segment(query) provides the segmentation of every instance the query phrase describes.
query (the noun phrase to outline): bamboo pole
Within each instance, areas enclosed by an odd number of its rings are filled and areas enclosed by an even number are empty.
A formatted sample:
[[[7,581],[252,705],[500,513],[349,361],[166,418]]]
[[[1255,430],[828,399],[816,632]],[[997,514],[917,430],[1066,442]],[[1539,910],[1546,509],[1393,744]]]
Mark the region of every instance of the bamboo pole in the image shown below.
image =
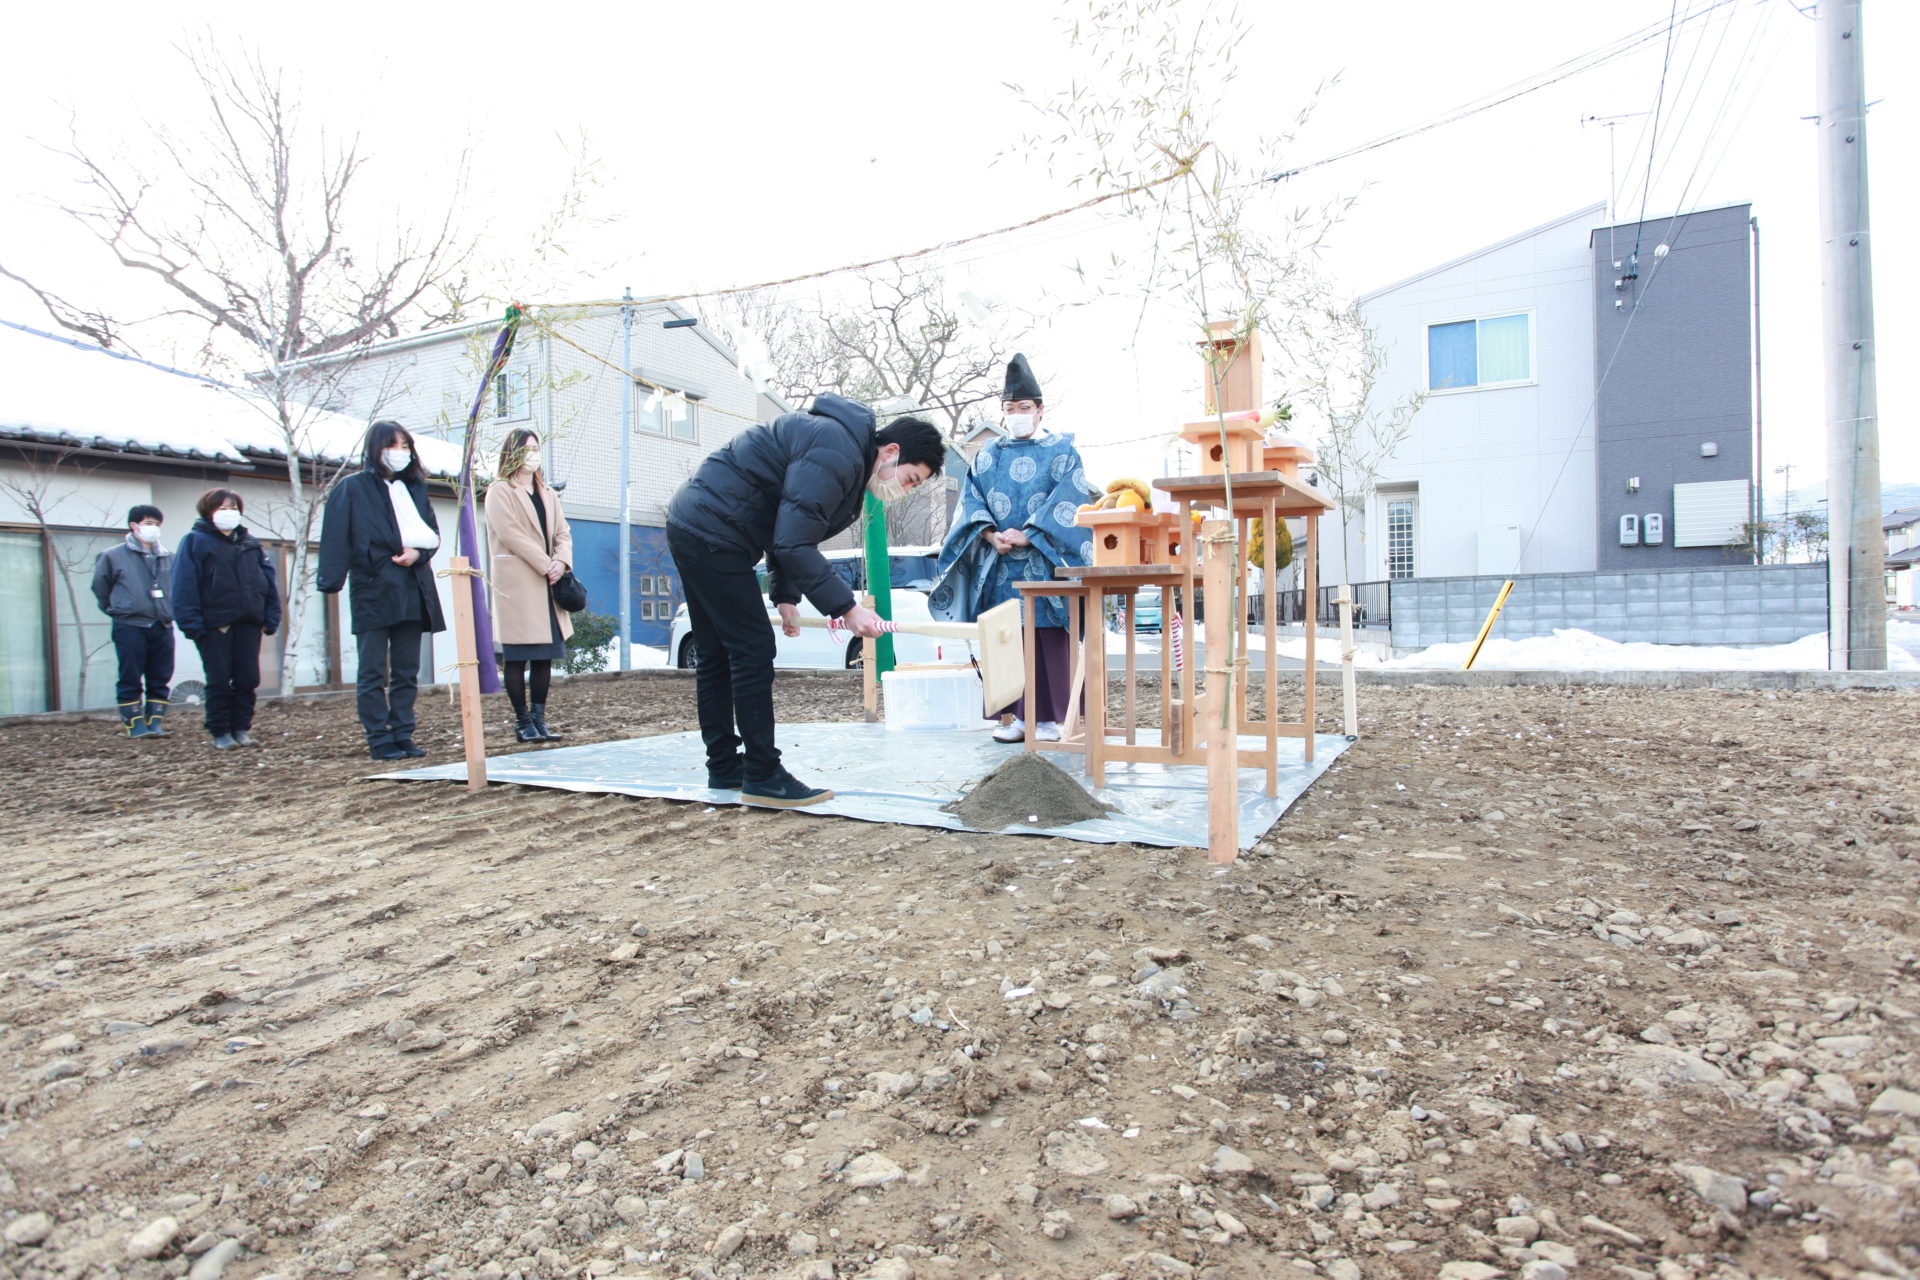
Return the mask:
[[[1343,726],[1345,735],[1350,739],[1358,738],[1357,718],[1354,634],[1352,589],[1350,584],[1341,583],[1336,600],[1340,613],[1342,640]]]
[[[1490,610],[1467,658],[1461,670],[1471,670],[1498,617],[1515,585],[1512,580],[1506,580]]]
[[[1263,534],[1262,593],[1266,737],[1267,741],[1266,795],[1271,799],[1277,796],[1277,757],[1278,753],[1276,608],[1277,596],[1276,542],[1279,525],[1276,500],[1270,496],[1263,500],[1262,526]],[[1310,671],[1306,679],[1314,678]]]
[[[1305,642],[1304,710],[1303,716],[1306,732],[1303,742],[1303,758],[1308,765],[1315,761],[1317,670],[1316,646],[1318,627],[1318,610],[1317,606],[1319,542],[1318,516],[1310,513],[1306,518],[1307,553],[1304,564]]]
[[[474,594],[468,582],[458,582],[453,591],[461,725],[469,791],[483,791],[487,785],[486,757],[480,687],[481,682],[475,630]],[[451,575],[461,579],[476,576],[466,556],[453,556],[449,562]]]

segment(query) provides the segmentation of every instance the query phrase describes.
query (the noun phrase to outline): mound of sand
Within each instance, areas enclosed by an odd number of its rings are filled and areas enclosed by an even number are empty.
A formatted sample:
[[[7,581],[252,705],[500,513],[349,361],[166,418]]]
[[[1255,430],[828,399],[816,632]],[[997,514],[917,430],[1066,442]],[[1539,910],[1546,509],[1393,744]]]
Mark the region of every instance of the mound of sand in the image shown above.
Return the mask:
[[[1042,828],[1054,828],[1103,817],[1111,809],[1097,802],[1084,787],[1041,754],[1018,751],[982,779],[962,798],[942,808],[962,818],[969,826],[983,830],[999,830],[1015,825]]]

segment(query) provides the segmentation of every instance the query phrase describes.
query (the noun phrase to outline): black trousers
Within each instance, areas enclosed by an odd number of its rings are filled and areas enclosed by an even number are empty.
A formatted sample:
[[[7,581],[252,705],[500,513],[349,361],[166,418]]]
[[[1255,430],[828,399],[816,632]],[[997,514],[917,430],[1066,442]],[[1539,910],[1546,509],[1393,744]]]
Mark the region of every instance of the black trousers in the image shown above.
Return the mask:
[[[118,659],[116,701],[122,705],[141,701],[164,702],[168,700],[175,663],[175,642],[172,624],[123,622],[116,620],[112,626],[112,639]]]
[[[377,748],[412,738],[416,726],[415,711],[424,623],[416,620],[358,633],[357,711],[369,745]]]
[[[744,776],[749,783],[775,781],[781,773],[781,754],[776,746],[773,696],[775,637],[753,567],[758,557],[712,546],[684,531],[669,525],[667,532],[668,546],[680,574],[698,656],[696,674],[697,712],[710,766],[729,762],[744,744]]]
[[[256,693],[260,678],[260,652],[263,632],[259,624],[235,623],[225,629],[205,632],[196,642],[205,672],[205,729],[216,737],[239,730],[249,729],[253,723]]]

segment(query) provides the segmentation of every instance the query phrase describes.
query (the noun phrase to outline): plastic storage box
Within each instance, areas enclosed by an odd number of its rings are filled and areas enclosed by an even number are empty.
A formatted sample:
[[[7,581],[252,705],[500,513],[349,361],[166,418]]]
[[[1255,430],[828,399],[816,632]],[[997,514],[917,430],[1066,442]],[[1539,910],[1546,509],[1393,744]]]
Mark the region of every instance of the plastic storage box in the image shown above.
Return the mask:
[[[980,727],[984,721],[981,679],[970,666],[943,670],[889,671],[882,676],[885,727],[888,731],[965,730]]]

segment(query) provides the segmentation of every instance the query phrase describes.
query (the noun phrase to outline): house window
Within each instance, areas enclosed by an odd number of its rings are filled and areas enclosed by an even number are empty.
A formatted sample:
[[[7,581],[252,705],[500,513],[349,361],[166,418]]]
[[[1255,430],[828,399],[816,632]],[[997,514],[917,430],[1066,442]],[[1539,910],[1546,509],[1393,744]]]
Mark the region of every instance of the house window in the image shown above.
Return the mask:
[[[651,600],[642,602],[641,607],[641,619],[645,621],[651,621],[655,620],[655,605]]]
[[[1386,542],[1386,570],[1388,579],[1407,579],[1415,576],[1415,546],[1417,507],[1417,499],[1413,497],[1396,497],[1387,499],[1385,506]]]
[[[653,585],[653,577],[650,575],[640,575],[639,580],[639,591],[642,596],[650,596],[654,594]]]
[[[658,403],[653,403],[653,396],[650,391],[634,406],[633,419],[636,430],[647,434],[660,435],[679,440],[698,441],[698,403],[690,398],[669,395],[661,397]]]
[[[528,394],[526,375],[524,371],[503,371],[494,377],[495,415],[497,420],[504,421],[524,420],[530,417],[530,398]]]
[[[1429,325],[1429,390],[1451,390],[1527,383],[1533,379],[1529,313],[1468,320]]]

